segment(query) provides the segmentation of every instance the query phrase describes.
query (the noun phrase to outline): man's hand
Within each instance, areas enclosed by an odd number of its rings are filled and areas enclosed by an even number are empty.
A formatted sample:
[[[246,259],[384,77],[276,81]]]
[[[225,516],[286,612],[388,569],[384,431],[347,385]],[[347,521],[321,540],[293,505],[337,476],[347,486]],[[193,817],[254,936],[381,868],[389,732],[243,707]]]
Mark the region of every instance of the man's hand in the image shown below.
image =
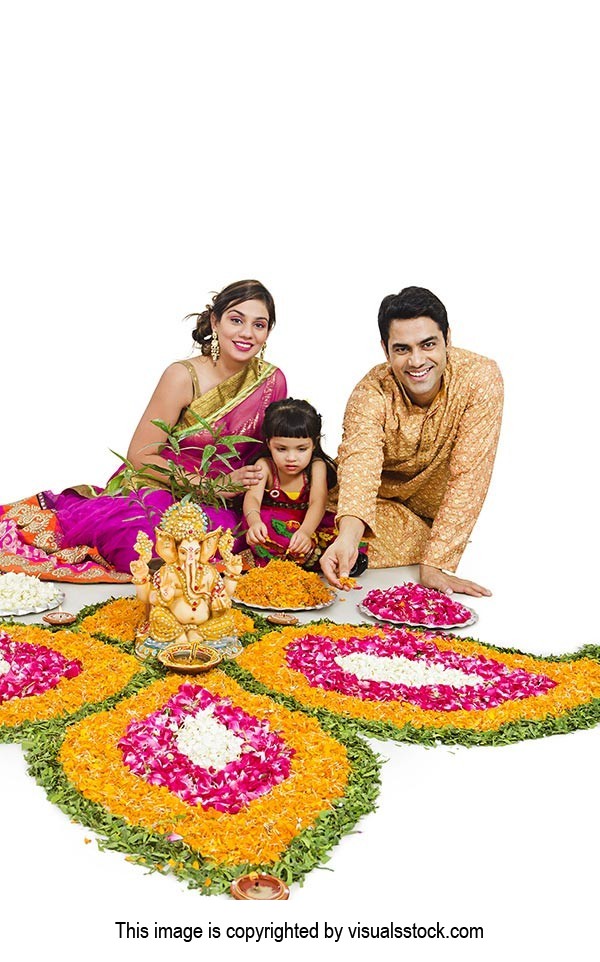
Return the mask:
[[[321,569],[329,583],[341,590],[349,590],[350,586],[342,584],[339,579],[348,577],[351,569],[358,555],[358,549],[353,540],[345,539],[340,535],[327,549],[320,560]]]
[[[488,596],[492,594],[490,590],[475,583],[446,573],[442,570],[428,565],[421,564],[419,568],[419,581],[425,587],[435,589],[444,593],[450,595],[456,592],[477,597]]]
[[[339,522],[339,533],[337,537],[327,549],[323,555],[320,562],[322,570],[329,583],[341,590],[349,590],[351,585],[344,585],[340,582],[339,578],[347,578],[357,558],[360,540],[365,530],[365,525],[360,519],[353,516],[343,516]]]

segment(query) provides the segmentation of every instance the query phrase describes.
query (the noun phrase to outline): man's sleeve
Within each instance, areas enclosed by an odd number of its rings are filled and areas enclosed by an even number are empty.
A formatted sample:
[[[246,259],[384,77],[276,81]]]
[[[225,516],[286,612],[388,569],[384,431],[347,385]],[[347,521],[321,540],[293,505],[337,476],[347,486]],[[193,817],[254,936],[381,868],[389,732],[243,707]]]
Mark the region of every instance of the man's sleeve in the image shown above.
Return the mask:
[[[503,400],[503,383],[499,369],[493,361],[481,372],[473,389],[472,396],[463,415],[450,459],[449,479],[442,503],[434,519],[429,539],[421,563],[452,571],[456,569],[482,507],[490,481],[500,432]]]
[[[338,454],[338,472],[339,490],[336,520],[347,515],[356,517],[365,523],[368,532],[375,533],[376,498],[380,487],[384,448],[385,400],[381,392],[374,386],[363,382],[356,387],[349,398],[344,417],[343,439]]]

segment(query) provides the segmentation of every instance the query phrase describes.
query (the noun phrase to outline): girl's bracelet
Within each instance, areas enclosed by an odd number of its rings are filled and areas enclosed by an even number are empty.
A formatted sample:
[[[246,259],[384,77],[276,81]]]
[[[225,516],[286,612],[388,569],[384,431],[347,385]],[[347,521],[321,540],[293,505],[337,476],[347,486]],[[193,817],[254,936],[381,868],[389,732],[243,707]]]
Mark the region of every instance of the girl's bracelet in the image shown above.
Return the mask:
[[[260,518],[260,511],[257,509],[251,509],[251,510],[245,513],[244,516],[248,521],[250,515],[254,513],[258,514]]]

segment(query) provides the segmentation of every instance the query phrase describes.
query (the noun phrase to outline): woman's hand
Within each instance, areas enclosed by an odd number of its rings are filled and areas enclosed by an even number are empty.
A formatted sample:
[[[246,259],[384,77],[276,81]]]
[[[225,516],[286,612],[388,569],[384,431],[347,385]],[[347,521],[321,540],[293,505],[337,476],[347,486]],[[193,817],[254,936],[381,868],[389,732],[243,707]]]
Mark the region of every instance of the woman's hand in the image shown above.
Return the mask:
[[[300,528],[295,531],[290,540],[288,551],[293,555],[303,556],[308,554],[312,547],[312,542],[310,537]]]
[[[259,483],[263,477],[263,469],[257,464],[252,465],[246,465],[235,470],[226,476],[232,484],[243,487],[247,491]],[[230,495],[234,496],[235,492]]]

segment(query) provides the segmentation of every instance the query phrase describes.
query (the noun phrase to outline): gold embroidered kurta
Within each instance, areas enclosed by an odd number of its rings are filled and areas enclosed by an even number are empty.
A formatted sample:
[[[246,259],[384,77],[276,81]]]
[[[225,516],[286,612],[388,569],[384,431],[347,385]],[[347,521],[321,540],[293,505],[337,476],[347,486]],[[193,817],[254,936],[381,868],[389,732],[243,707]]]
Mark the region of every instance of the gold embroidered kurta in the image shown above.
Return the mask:
[[[423,408],[413,404],[387,364],[377,365],[356,385],[345,410],[343,440],[339,451],[337,519],[347,514],[363,520],[370,536],[369,558],[372,568],[422,563],[452,571],[456,569],[486,496],[495,457],[502,415],[503,387],[500,371],[494,361],[459,348],[449,348],[441,389],[429,407]]]

